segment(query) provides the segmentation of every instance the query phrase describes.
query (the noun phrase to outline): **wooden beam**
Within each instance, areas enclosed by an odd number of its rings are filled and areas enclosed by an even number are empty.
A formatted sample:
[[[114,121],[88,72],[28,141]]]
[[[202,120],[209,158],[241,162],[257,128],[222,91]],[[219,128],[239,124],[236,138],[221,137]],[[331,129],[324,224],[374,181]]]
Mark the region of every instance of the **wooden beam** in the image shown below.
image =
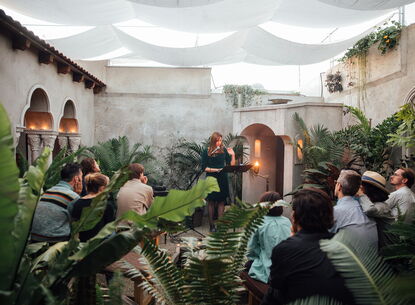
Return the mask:
[[[100,93],[102,89],[103,88],[99,86],[95,86],[93,89],[93,93],[96,94]]]
[[[96,83],[94,81],[90,80],[85,80],[85,88],[89,89],[93,89],[95,87]]]
[[[74,82],[78,82],[79,83],[84,81],[84,75],[80,73],[76,72],[73,71],[72,73],[72,77]]]
[[[14,35],[12,39],[12,45],[13,49],[25,50],[31,47],[31,41],[25,37],[20,35]]]
[[[59,62],[57,62],[58,72],[58,73],[65,74],[69,73],[71,69],[71,67],[67,64]]]
[[[51,54],[47,52],[41,51],[39,51],[38,57],[39,63],[46,64],[48,64],[53,63],[54,59],[54,56]]]

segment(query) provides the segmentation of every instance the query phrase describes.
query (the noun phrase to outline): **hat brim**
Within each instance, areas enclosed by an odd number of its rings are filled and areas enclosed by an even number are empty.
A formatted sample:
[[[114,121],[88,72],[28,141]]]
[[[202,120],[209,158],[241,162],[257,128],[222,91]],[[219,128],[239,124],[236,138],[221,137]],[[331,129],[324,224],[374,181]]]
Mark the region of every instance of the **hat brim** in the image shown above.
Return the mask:
[[[365,183],[370,184],[374,186],[379,189],[388,194],[390,194],[390,192],[384,187],[374,182],[366,180],[362,180],[362,184]]]

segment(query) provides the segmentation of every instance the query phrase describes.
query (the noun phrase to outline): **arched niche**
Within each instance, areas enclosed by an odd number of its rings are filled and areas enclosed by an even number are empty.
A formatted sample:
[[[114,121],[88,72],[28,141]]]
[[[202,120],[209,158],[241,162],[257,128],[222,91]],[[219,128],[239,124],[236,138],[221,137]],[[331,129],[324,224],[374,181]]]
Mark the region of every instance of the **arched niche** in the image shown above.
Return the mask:
[[[61,118],[59,124],[59,133],[78,133],[79,129],[78,122],[76,118],[76,110],[74,102],[72,100],[68,100],[65,104],[62,117]]]
[[[24,126],[26,130],[53,130],[53,117],[49,110],[49,103],[47,95],[45,91],[40,88],[36,88],[33,92],[30,99],[30,105],[24,115]]]
[[[278,192],[282,195],[288,193],[292,189],[293,155],[292,143],[289,137],[285,135],[276,135],[270,127],[264,124],[259,123],[255,123],[245,127],[240,134],[246,138],[250,148],[250,154],[249,158],[251,163],[258,162],[260,167],[257,175],[250,173],[244,174],[243,183],[243,199],[249,202],[256,202],[262,193],[268,190]]]

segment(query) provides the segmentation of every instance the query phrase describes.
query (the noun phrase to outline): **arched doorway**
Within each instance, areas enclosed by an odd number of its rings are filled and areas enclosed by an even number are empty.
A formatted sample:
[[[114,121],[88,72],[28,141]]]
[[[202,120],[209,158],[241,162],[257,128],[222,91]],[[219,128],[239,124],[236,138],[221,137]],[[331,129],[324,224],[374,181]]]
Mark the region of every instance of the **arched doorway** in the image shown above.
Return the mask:
[[[268,190],[278,192],[282,195],[291,191],[292,183],[292,146],[288,136],[275,135],[274,131],[266,125],[257,123],[248,126],[241,132],[241,136],[245,137],[250,147],[250,152],[249,161],[252,163],[259,162],[259,173],[254,175],[252,171],[244,174],[243,199],[249,202],[256,202],[262,193]]]

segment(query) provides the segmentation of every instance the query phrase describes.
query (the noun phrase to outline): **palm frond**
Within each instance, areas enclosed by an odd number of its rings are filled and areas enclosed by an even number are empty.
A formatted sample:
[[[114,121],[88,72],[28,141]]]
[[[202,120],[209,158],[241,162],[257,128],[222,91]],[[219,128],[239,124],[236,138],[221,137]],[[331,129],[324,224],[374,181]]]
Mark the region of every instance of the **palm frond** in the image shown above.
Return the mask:
[[[324,240],[320,241],[320,247],[327,255],[335,267],[337,271],[341,273],[346,282],[347,287],[351,290],[357,302],[362,305],[368,304],[380,304],[384,305],[401,304],[409,304],[403,300],[398,296],[395,284],[396,276],[391,269],[382,259],[377,253],[377,249],[368,247],[360,242],[346,231],[342,231],[330,240]]]
[[[316,295],[318,296],[312,296],[304,299],[300,299],[289,303],[286,305],[342,305],[342,303],[336,300],[332,299],[328,297],[320,296]]]

